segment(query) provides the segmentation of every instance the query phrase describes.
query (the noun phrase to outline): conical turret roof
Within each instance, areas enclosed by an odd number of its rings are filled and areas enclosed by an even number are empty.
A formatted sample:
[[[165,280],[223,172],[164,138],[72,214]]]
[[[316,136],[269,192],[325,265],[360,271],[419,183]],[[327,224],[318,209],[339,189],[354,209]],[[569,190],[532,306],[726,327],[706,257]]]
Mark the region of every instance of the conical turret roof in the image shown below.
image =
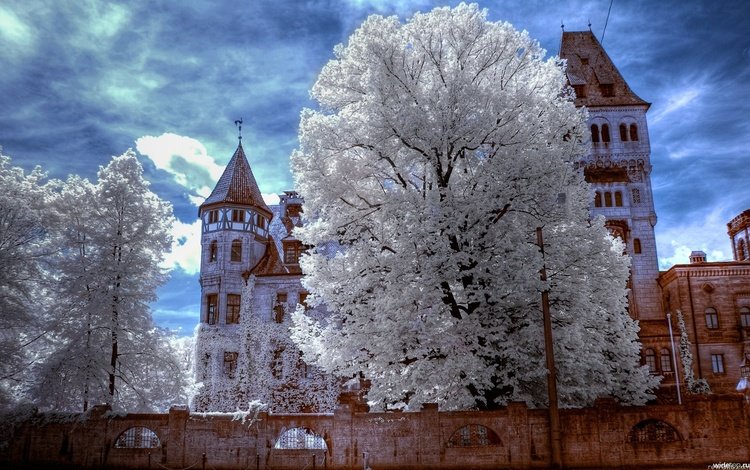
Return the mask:
[[[252,206],[264,213],[270,218],[272,213],[264,201],[244,152],[241,141],[212,192],[199,208],[199,213],[210,206],[221,204],[232,204]]]

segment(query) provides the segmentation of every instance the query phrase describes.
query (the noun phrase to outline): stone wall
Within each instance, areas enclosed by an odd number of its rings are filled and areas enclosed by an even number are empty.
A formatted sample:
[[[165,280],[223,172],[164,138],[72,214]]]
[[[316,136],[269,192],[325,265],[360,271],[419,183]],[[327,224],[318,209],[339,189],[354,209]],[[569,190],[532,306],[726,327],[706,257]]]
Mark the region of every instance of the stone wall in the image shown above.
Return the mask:
[[[426,405],[421,412],[356,413],[350,405],[341,405],[334,414],[270,414],[240,415],[191,413],[184,407],[173,407],[168,414],[130,414],[116,417],[99,406],[87,415],[65,416],[37,414],[11,428],[0,445],[0,468],[124,468],[287,469],[410,469],[434,468],[444,469],[547,468],[549,456],[547,411],[528,409],[525,404],[514,403],[500,410],[485,412],[439,412],[436,405]],[[618,407],[613,401],[601,400],[592,408],[561,410],[563,460],[565,468],[704,468],[714,462],[750,462],[750,405],[740,394],[689,399],[684,405],[657,405],[641,407]],[[160,440],[155,448],[120,448],[115,445],[121,433],[136,426],[150,428]],[[306,429],[315,435],[294,434],[293,429]],[[288,432],[283,448],[277,448],[281,436]]]

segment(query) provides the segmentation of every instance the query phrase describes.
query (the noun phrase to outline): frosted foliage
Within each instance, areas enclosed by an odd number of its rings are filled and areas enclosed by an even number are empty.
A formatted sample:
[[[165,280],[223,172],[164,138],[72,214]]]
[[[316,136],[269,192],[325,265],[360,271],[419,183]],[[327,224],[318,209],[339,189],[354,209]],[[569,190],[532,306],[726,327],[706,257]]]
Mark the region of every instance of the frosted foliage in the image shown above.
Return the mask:
[[[148,304],[155,299],[157,287],[167,278],[159,265],[170,245],[171,206],[150,191],[141,166],[132,152],[128,151],[100,169],[96,184],[75,176],[61,183],[49,201],[45,227],[56,252],[48,259],[51,279],[46,295],[54,300],[47,311],[48,331],[36,349],[37,359],[31,373],[27,396],[41,407],[58,410],[85,410],[92,404],[109,403],[116,410],[166,410],[173,402],[186,402],[184,386],[186,373],[165,334],[154,325]]]
[[[203,380],[192,404],[193,409],[215,412],[225,412],[245,408],[250,403],[263,403],[271,412],[333,412],[338,396],[338,381],[317,367],[304,365],[300,351],[289,337],[290,313],[296,303],[296,298],[289,298],[287,303],[279,306],[285,310],[284,321],[280,324],[272,320],[272,310],[274,306],[274,296],[260,294],[256,284],[255,276],[251,276],[243,290],[239,328],[237,332],[202,324],[197,332],[196,361],[203,361],[206,376],[197,378]],[[223,352],[237,352],[237,366],[233,375],[228,374],[223,364]]]
[[[693,370],[693,361],[692,346],[689,340],[683,314],[678,310],[676,313],[680,335],[680,344],[679,348],[681,361],[683,365],[684,376],[688,392],[692,394],[710,394],[710,387],[708,383],[704,378],[696,379]]]
[[[445,409],[494,407],[518,399],[537,407],[546,403],[540,291],[550,288],[560,395],[563,406],[581,406],[606,393],[625,403],[645,403],[656,383],[639,363],[638,326],[626,313],[628,262],[621,244],[609,237],[601,219],[588,221],[589,189],[571,163],[584,155],[585,116],[575,108],[559,60],[541,60],[545,52],[523,32],[516,32],[508,23],[490,23],[476,5],[461,5],[454,9],[439,8],[401,24],[396,17],[370,16],[324,68],[311,92],[321,111],[304,110],[300,126],[300,148],[292,155],[292,166],[309,221],[294,233],[306,244],[318,247],[342,246],[337,250],[313,248],[301,261],[312,303],[324,301],[331,315],[324,321],[298,311],[292,336],[310,360],[338,376],[349,377],[362,373],[372,384],[367,398],[375,408],[416,407],[425,402],[438,402]],[[535,227],[544,227],[547,257],[544,261],[535,242]],[[550,282],[542,283],[538,274],[545,261]]]

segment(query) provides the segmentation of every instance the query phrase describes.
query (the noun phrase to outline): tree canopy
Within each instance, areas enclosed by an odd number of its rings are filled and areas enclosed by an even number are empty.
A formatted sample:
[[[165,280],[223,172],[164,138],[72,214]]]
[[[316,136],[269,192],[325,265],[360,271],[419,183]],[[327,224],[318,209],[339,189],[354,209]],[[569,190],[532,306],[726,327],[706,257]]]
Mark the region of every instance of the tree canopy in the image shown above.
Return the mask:
[[[546,403],[544,358],[540,291],[550,289],[561,405],[580,406],[608,393],[627,403],[644,403],[656,383],[639,364],[638,326],[627,314],[628,259],[620,242],[609,236],[601,219],[589,220],[590,190],[573,164],[585,153],[585,113],[575,108],[559,59],[544,59],[545,52],[526,34],[505,23],[490,22],[476,5],[463,5],[415,15],[403,25],[396,17],[370,16],[323,69],[311,92],[320,109],[303,111],[299,130],[300,146],[292,156],[292,167],[300,193],[305,197],[306,226],[294,232],[311,249],[301,262],[313,302],[325,303],[331,315],[323,320],[296,313],[293,334],[307,360],[343,377],[363,376],[371,382],[368,399],[375,407],[396,408],[437,401],[445,408],[494,407],[516,399],[538,406]],[[548,243],[544,259],[535,241],[535,229],[542,226]],[[539,281],[542,265],[547,267],[548,282]]]

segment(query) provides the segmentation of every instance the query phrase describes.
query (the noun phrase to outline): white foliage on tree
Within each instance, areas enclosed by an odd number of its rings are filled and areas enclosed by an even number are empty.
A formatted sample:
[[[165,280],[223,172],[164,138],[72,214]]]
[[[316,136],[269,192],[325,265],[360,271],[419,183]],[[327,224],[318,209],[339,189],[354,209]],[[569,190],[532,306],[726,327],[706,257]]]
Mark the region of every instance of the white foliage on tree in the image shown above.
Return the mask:
[[[709,384],[704,378],[698,379],[695,378],[693,368],[693,361],[692,346],[689,340],[684,320],[684,316],[679,309],[676,312],[680,334],[680,344],[679,348],[681,361],[683,366],[684,376],[688,392],[692,394],[708,394],[711,392]]]
[[[41,183],[46,175],[37,167],[28,174],[21,168],[12,166],[10,158],[0,153],[0,358],[0,405],[11,404],[17,395],[26,368],[34,359],[28,352],[29,346],[37,337],[43,324],[39,315],[44,310],[40,295],[43,289],[43,261],[47,258],[46,233],[43,225],[45,201],[49,192],[49,186]]]
[[[305,365],[299,350],[290,338],[289,329],[292,298],[288,303],[276,304],[272,293],[261,294],[256,286],[256,276],[250,276],[243,290],[238,334],[225,328],[217,328],[202,324],[196,351],[196,361],[207,361],[206,374],[199,390],[193,400],[192,408],[217,412],[233,411],[251,405],[263,404],[269,411],[280,413],[315,412],[333,412],[338,396],[338,381],[317,367]],[[211,359],[211,353],[220,355],[226,352],[238,352],[236,370],[230,374],[225,365],[220,367],[221,360]],[[282,322],[274,321],[277,314]]]
[[[117,410],[139,410],[166,409],[174,402],[186,402],[184,372],[168,340],[167,335],[154,325],[148,303],[155,300],[157,287],[167,279],[160,264],[170,247],[170,226],[173,219],[171,206],[150,191],[141,166],[133,152],[129,151],[100,168],[96,185],[76,176],[69,177],[50,200],[46,223],[56,254],[50,261],[50,276],[54,283],[47,294],[54,299],[48,316],[52,326],[46,337],[45,347],[36,353],[41,357],[34,370],[28,393],[30,398],[42,407],[57,410],[85,410],[92,404],[107,403]]]
[[[315,247],[301,261],[312,302],[325,303],[331,315],[323,320],[297,312],[292,336],[310,361],[343,378],[362,375],[372,383],[367,399],[377,408],[417,407],[423,402],[439,402],[444,409],[493,407],[518,399],[538,407],[546,402],[540,291],[550,289],[561,405],[582,406],[607,393],[624,403],[642,404],[649,399],[657,381],[639,364],[638,326],[626,312],[628,262],[621,243],[610,238],[600,218],[589,220],[590,190],[573,164],[585,154],[585,115],[576,109],[559,60],[543,60],[544,52],[525,32],[517,32],[508,23],[491,23],[477,6],[461,4],[454,9],[439,8],[401,24],[396,17],[370,16],[324,68],[311,92],[321,109],[303,111],[300,127],[300,148],[292,155],[292,166],[309,221],[294,233],[304,243]],[[543,227],[546,241],[544,260],[535,241],[535,227]],[[538,274],[545,263],[549,282],[542,283]],[[331,240],[342,246],[334,255],[328,250]]]

